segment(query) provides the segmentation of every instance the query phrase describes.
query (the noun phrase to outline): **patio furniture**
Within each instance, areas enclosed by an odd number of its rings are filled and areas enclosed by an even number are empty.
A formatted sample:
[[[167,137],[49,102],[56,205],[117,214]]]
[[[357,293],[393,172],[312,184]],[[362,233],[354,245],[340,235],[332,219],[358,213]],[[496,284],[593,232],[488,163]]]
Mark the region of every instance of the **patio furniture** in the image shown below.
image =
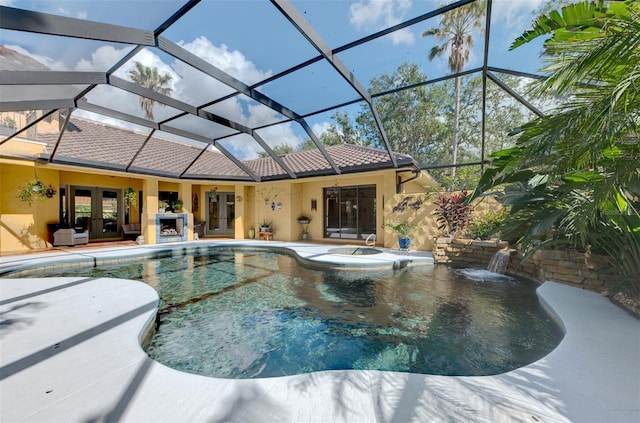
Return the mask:
[[[123,224],[122,227],[122,233],[124,238],[126,238],[130,236],[133,239],[137,238],[137,236],[141,235],[141,224],[139,223],[131,223],[129,224]]]
[[[72,228],[66,228],[62,229],[58,229],[53,235],[53,246],[73,246],[77,245],[86,244],[89,242],[89,235],[88,231],[80,232],[76,232],[76,230]]]

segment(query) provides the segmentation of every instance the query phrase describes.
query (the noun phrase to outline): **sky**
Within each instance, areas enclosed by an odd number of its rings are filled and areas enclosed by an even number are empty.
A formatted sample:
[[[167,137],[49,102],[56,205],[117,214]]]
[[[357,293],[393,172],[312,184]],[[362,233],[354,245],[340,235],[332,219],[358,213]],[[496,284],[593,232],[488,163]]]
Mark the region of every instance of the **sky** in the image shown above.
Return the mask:
[[[161,35],[248,85],[255,83],[319,54],[267,0],[204,0]],[[329,47],[335,48],[430,11],[442,4],[440,0],[329,0],[319,1],[293,0],[293,4]],[[424,31],[438,25],[440,18],[434,18],[341,53],[339,57],[362,85],[368,88],[370,79],[384,72],[390,74],[403,62],[410,61],[418,64],[429,79],[448,75],[447,56],[429,62],[428,52],[436,42],[432,37],[421,37]],[[130,45],[0,30],[0,44],[32,57],[53,70],[105,71],[132,49]],[[184,3],[176,0],[75,0],[71,1],[43,0],[0,0],[1,5],[149,30],[153,30]],[[327,62],[322,61],[260,87],[261,92],[302,115],[355,99],[358,95]],[[489,65],[537,74],[540,67],[540,44],[528,45],[508,53],[509,44],[531,25],[533,12],[543,0],[493,0]],[[146,48],[115,72],[116,76],[125,79],[137,60],[171,76],[172,97],[193,104],[201,105],[232,92],[229,87],[155,48]],[[247,97],[239,96],[206,109],[251,127],[277,122],[284,117]],[[92,103],[120,110],[143,118],[136,95],[108,86],[100,86],[86,97]],[[294,146],[309,138],[299,125],[289,122],[257,131],[270,145],[287,144]],[[207,136],[219,137],[230,134],[228,128],[187,116],[172,122],[173,126]],[[222,143],[244,159],[254,157],[261,148],[248,137],[242,137],[242,143],[230,138]],[[329,126],[331,111],[306,118],[317,136]],[[478,34],[466,70],[482,66],[483,36]],[[144,128],[78,110],[77,115],[121,125],[145,132]],[[167,107],[155,107],[156,122],[178,114],[177,110]],[[340,110],[355,116],[361,106],[355,105]],[[20,94],[4,89],[4,95],[25,95],[26,89]],[[54,87],[48,87],[52,98],[59,96]],[[38,96],[45,91],[40,86]]]

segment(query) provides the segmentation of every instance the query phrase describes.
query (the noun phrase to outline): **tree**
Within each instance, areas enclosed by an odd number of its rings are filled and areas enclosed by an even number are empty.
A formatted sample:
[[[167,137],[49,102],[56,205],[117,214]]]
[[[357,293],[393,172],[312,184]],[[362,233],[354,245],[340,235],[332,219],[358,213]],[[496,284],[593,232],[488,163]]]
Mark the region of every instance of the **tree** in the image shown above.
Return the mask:
[[[167,86],[172,80],[172,76],[167,73],[161,75],[156,67],[148,67],[139,62],[135,62],[135,68],[129,70],[128,75],[132,81],[146,88],[164,95],[170,95],[173,90]],[[155,101],[143,96],[139,96],[139,103],[141,108],[144,112],[147,119],[154,120],[153,109]]]
[[[391,74],[384,73],[371,79],[369,91],[379,93],[390,91],[392,93],[377,97],[375,105],[393,151],[410,154],[419,162],[423,164],[443,163],[448,153],[444,144],[450,133],[447,123],[450,112],[447,106],[448,83],[442,83],[402,90],[401,88],[422,82],[427,79],[415,63],[403,63]],[[368,105],[364,105],[356,118],[358,132],[364,140],[364,144],[378,148],[385,148],[376,123]]]
[[[469,53],[474,44],[473,33],[482,30],[482,19],[486,9],[484,1],[478,1],[463,7],[459,7],[446,13],[441,16],[439,27],[429,29],[422,33],[423,37],[432,36],[439,41],[444,41],[441,45],[435,46],[429,51],[429,61],[449,52],[448,62],[449,68],[454,74],[460,73],[469,60]],[[460,77],[455,77],[455,101],[452,140],[452,164],[456,165],[457,161],[460,99]],[[455,178],[456,167],[452,166],[451,171],[452,178]]]
[[[547,63],[543,71],[547,76],[535,90],[539,93],[571,93],[570,99],[547,117],[535,119],[523,125],[515,147],[494,153],[492,166],[484,174],[471,199],[502,187],[501,202],[512,207],[504,229],[519,230],[525,252],[536,238],[544,239],[541,245],[563,244],[605,254],[610,258],[610,271],[617,273],[623,289],[640,294],[640,154],[640,72],[640,3],[636,1],[613,2],[609,5],[585,1],[568,6],[537,19],[530,30],[525,32],[513,43],[512,48],[516,48],[540,36],[551,35],[544,45]]]
[[[273,151],[276,155],[280,156],[291,153],[291,152],[295,151],[293,147],[291,145],[287,144],[279,144],[281,145],[277,145],[272,148]],[[257,153],[260,158],[272,157],[265,151],[262,151]]]

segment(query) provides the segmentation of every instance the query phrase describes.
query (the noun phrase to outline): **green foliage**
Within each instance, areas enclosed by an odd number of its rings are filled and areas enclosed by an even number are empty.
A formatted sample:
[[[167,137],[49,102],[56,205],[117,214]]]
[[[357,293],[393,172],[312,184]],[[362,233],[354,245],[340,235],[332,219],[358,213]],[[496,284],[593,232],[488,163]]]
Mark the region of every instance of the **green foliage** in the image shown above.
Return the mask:
[[[517,39],[517,46],[545,34],[552,35],[545,43],[547,78],[538,85],[534,92],[569,94],[568,100],[548,116],[536,119],[522,126],[516,146],[493,154],[491,167],[484,173],[471,198],[497,192],[502,203],[511,206],[510,214],[502,228],[514,234],[518,233],[524,250],[528,251],[534,240],[542,241],[541,246],[558,244],[605,253],[615,263],[609,270],[620,275],[628,290],[640,292],[640,266],[638,262],[640,239],[640,166],[640,141],[639,137],[640,107],[640,54],[640,2],[625,1],[610,4],[581,2],[536,20],[532,29]]]
[[[443,194],[439,195],[434,213],[437,217],[438,227],[439,231],[444,231],[455,237],[459,237],[463,235],[472,218],[472,207],[465,202],[467,195],[467,190],[460,193],[455,193],[449,196]]]
[[[161,75],[156,67],[148,67],[137,61],[135,63],[135,67],[129,70],[128,75],[131,80],[145,88],[152,90],[163,95],[171,95],[172,89],[167,85],[172,81],[172,76],[167,73]],[[139,102],[141,109],[145,112],[145,117],[149,120],[154,120],[153,109],[154,101],[147,97],[139,96]]]
[[[36,201],[53,198],[57,192],[50,183],[47,187],[41,180],[35,179],[31,180],[21,188],[18,197],[22,201],[28,203],[30,207],[35,200]]]
[[[394,230],[400,237],[404,238],[408,238],[412,232],[416,229],[416,225],[412,224],[405,220],[396,224],[388,223],[384,225],[389,228]]]
[[[468,234],[471,239],[487,239],[494,235],[499,235],[499,229],[508,214],[505,210],[499,212],[489,211],[479,216],[473,218],[469,226]]]
[[[133,205],[134,207],[137,203],[137,194],[136,192],[133,188],[129,187],[125,189],[124,195],[124,199],[125,211],[128,212]]]
[[[260,225],[261,228],[265,228],[269,231],[271,230],[272,226],[272,221],[267,219],[263,219],[263,220]]]
[[[277,155],[280,156],[291,153],[291,152],[295,151],[294,147],[288,144],[279,144],[281,145],[277,145],[272,148],[273,152]],[[262,158],[270,157],[270,156],[266,151],[262,151],[258,153],[258,156]]]
[[[164,200],[160,200],[158,204],[158,207],[161,209],[167,209],[169,207],[169,203],[168,202]]]
[[[12,128],[16,128],[16,126],[17,126],[15,121],[12,117],[8,116],[5,116],[0,122],[2,125]]]

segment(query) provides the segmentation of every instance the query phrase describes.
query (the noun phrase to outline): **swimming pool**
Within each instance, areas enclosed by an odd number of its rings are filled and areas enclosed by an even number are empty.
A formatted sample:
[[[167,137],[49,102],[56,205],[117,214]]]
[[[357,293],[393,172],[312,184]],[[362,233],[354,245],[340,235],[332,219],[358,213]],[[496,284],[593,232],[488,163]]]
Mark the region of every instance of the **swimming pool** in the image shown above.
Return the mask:
[[[336,369],[371,369],[445,375],[484,375],[501,373],[530,363],[549,353],[560,341],[562,333],[540,306],[535,293],[536,283],[476,270],[443,267],[409,267],[399,271],[370,270],[311,269],[301,265],[291,255],[264,251],[222,247],[175,256],[82,268],[51,270],[33,276],[72,276],[115,277],[142,280],[154,287],[160,295],[159,328],[147,350],[151,357],[175,369],[208,376],[231,378],[249,378],[270,377]]]

